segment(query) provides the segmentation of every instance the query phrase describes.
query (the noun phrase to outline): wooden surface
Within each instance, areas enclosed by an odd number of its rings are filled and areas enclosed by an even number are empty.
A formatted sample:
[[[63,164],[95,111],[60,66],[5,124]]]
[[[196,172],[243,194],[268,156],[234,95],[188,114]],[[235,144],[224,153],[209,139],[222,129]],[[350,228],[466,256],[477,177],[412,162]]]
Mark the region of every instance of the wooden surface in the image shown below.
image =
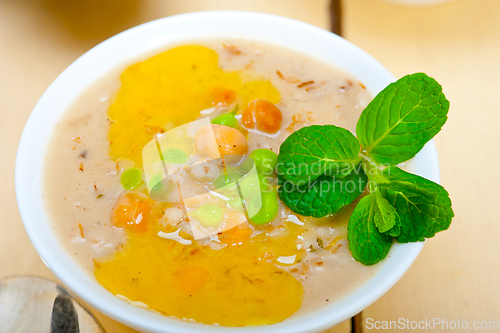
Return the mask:
[[[450,193],[456,216],[449,230],[428,241],[419,257],[404,277],[380,300],[363,312],[364,319],[393,320],[404,318],[417,321],[442,317],[446,321],[467,320],[471,326],[474,321],[500,321],[500,191],[500,176],[496,169],[499,163],[500,117],[500,0],[457,0],[434,7],[409,9],[370,0],[349,0],[346,9],[346,21],[345,37],[371,54],[398,77],[411,72],[423,71],[436,78],[442,85],[451,105],[448,122],[435,139],[440,160],[441,182]],[[499,329],[483,331],[499,332]]]
[[[400,7],[376,0],[346,0],[344,4],[344,36],[371,54],[397,76],[422,70],[441,82],[451,103],[449,121],[436,139],[440,159],[442,183],[450,192],[456,215],[450,230],[427,242],[422,253],[408,272],[388,293],[362,313],[361,327],[369,317],[381,321],[403,318],[417,321],[435,318],[451,321],[455,320],[481,321],[500,320],[500,258],[500,215],[495,209],[500,201],[499,191],[500,179],[496,169],[500,161],[498,144],[500,140],[500,0],[457,0],[439,6],[420,8]],[[17,145],[27,118],[40,96],[59,73],[84,52],[103,40],[125,29],[153,19],[190,11],[221,9],[235,9],[268,12],[301,20],[327,29],[330,25],[327,0],[205,0],[180,1],[96,0],[0,0],[0,185],[0,277],[18,274],[33,274],[53,278],[32,247],[23,228],[16,205],[14,186],[14,167]],[[134,332],[129,329],[94,311],[108,332]],[[350,332],[350,320],[327,332]]]

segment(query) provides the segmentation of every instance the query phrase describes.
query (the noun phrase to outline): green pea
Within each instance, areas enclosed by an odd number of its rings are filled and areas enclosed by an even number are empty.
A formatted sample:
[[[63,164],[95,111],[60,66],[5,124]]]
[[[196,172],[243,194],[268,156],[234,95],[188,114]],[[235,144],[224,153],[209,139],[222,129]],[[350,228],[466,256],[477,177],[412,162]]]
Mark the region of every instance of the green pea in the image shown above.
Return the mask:
[[[228,173],[223,173],[218,176],[215,180],[213,184],[215,189],[218,189],[235,182],[237,180],[242,177],[241,175],[235,172],[226,172]]]
[[[218,124],[228,126],[237,129],[239,129],[239,123],[236,117],[239,108],[237,104],[236,106],[231,112],[224,114],[218,116],[212,120],[212,124]]]
[[[121,183],[124,189],[131,190],[136,188],[140,186],[142,183],[141,171],[139,169],[135,168],[131,168],[124,171],[121,176]]]
[[[234,198],[229,198],[229,199],[227,202],[227,204],[232,208],[237,209],[241,211],[242,211],[242,201],[240,197],[239,196]]]
[[[193,214],[195,218],[199,221],[202,226],[206,228],[218,226],[222,221],[224,214],[223,209],[219,206],[215,204],[204,204],[199,207]]]
[[[264,175],[273,175],[274,171],[277,164],[277,154],[269,149],[255,149],[250,153],[249,158],[253,159],[256,166],[258,172]]]
[[[183,150],[178,148],[169,148],[163,151],[162,152],[164,161],[168,163],[174,163],[178,164],[186,162],[188,158],[188,154]]]
[[[243,178],[239,181],[240,187],[243,194],[252,196],[260,192],[268,192],[272,190],[272,188],[268,181],[267,177],[259,173],[250,174]]]
[[[252,158],[246,158],[242,163],[234,168],[234,171],[243,175],[246,174],[251,171],[255,164]]]
[[[154,174],[150,179],[148,184],[148,188],[152,191],[161,191],[163,188],[163,184],[162,179],[163,181],[163,175],[160,173],[156,173],[158,174]]]
[[[274,189],[273,188],[269,183],[268,176],[263,175],[259,173],[258,175],[259,179],[260,189],[262,192],[270,192]]]
[[[275,219],[277,215],[279,207],[277,197],[275,190],[270,192],[262,192],[260,198],[257,196],[252,199],[247,209],[251,222],[256,225],[260,225],[268,223]],[[260,200],[262,204],[260,208],[256,214],[255,212],[261,204],[259,204]]]

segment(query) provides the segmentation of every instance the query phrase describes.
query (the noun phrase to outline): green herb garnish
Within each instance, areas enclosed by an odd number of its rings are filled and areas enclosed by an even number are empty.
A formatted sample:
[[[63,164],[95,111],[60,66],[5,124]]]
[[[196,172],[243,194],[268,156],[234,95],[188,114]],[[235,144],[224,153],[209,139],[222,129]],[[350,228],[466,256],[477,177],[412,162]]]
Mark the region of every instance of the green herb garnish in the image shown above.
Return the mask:
[[[367,178],[362,169],[359,169],[359,173],[354,172],[343,178],[322,175],[310,183],[299,186],[294,185],[290,182],[285,180],[281,175],[278,175],[278,185],[281,185],[278,190],[280,198],[292,211],[304,216],[312,216],[318,218],[333,214],[346,205],[352,202],[361,195],[367,183]]]
[[[371,190],[372,195],[370,195],[371,199],[371,204],[373,207],[373,221],[379,232],[384,233],[391,231],[391,235],[395,237],[399,236],[401,231],[400,232],[401,221],[399,216],[395,209],[388,200],[384,198],[379,190],[375,189],[376,190]]]
[[[395,166],[390,166],[384,170],[383,176],[387,177],[388,183],[378,184],[382,195],[393,205],[401,219],[401,233],[397,236],[396,240],[401,243],[422,241],[426,238],[432,238],[437,232],[445,230],[450,226],[453,215],[452,204],[447,191],[442,186],[424,178],[404,171]]]
[[[384,259],[387,255],[393,242],[393,237],[389,235],[379,232],[374,222],[374,211],[370,196],[364,196],[359,202],[351,216],[348,227],[348,235],[349,247],[354,259],[366,265],[372,265]]]
[[[361,114],[356,127],[356,134],[367,155],[371,156],[376,162],[395,165],[411,158],[431,139],[439,132],[446,121],[449,107],[449,103],[442,91],[442,87],[433,79],[422,73],[408,75],[391,84],[376,96]]]
[[[277,172],[286,180],[297,186],[306,185],[313,181],[323,174],[331,176],[338,176],[342,177],[348,175],[356,165],[360,163],[363,159],[359,156],[360,146],[354,135],[347,130],[333,125],[313,126],[305,127],[291,134],[281,145],[278,160]]]
[[[422,73],[405,76],[379,93],[362,113],[356,127],[357,140],[348,130],[331,125],[305,127],[289,136],[280,147],[277,169],[280,199],[293,211],[304,216],[322,217],[333,214],[359,197],[368,183],[369,194],[360,200],[350,218],[348,229],[349,247],[354,258],[365,265],[372,265],[386,258],[394,239],[401,243],[422,241],[448,228],[454,215],[448,193],[442,186],[424,178],[404,171],[394,166],[415,156],[431,138],[438,133],[446,121],[449,104],[438,82]]]

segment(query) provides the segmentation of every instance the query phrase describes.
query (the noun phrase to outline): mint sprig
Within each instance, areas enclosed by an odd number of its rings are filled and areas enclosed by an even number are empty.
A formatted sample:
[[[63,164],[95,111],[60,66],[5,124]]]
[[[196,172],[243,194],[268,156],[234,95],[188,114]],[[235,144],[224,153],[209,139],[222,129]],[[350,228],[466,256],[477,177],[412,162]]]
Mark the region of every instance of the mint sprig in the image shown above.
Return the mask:
[[[352,133],[345,129],[332,125],[312,125],[301,129],[291,134],[281,145],[278,157],[277,172],[286,180],[297,186],[306,185],[323,175],[336,176],[340,178],[350,174],[354,167],[359,164],[362,160],[359,155],[360,147],[358,141]]]
[[[362,113],[357,123],[356,134],[367,155],[371,156],[376,162],[395,165],[411,158],[422,149],[425,144],[440,131],[446,121],[449,108],[449,102],[446,98],[439,83],[422,72],[408,75],[391,84],[378,94],[369,104]]]
[[[334,177],[326,175],[322,175],[310,183],[300,186],[295,185],[287,181],[280,175],[278,175],[278,185],[281,185],[278,190],[279,197],[284,203],[288,207],[293,211],[303,216],[311,216],[319,218],[335,213],[343,207],[352,202],[361,195],[366,185],[368,180],[362,169],[352,173],[342,178]]]
[[[374,222],[375,214],[375,207],[369,195],[361,199],[352,214],[348,228],[348,235],[349,247],[354,259],[366,265],[372,265],[384,259],[387,255],[393,242],[393,237],[389,235],[380,232],[377,228]]]
[[[454,213],[451,207],[451,202],[448,192],[440,185],[424,178],[404,171],[395,166],[390,166],[384,170],[383,174],[389,181],[388,183],[380,184],[379,187],[382,194],[391,204],[397,211],[401,220],[401,232],[396,239],[399,243],[422,241],[426,238],[431,238],[438,232],[449,228]]]
[[[446,121],[449,103],[437,82],[425,74],[419,73],[406,76],[391,84],[375,97],[362,113],[356,127],[357,140],[349,131],[332,125],[304,127],[287,138],[279,149],[277,172],[280,198],[292,211],[305,216],[322,217],[331,215],[360,196],[369,182],[368,194],[359,201],[350,218],[348,229],[349,248],[354,258],[365,265],[372,265],[382,260],[387,256],[394,239],[402,243],[422,241],[448,228],[454,215],[448,193],[442,186],[424,178],[401,170],[394,165],[414,157],[432,137],[438,133]]]
[[[382,233],[389,233],[391,230],[391,234],[399,236],[401,232],[400,228],[401,224],[401,220],[398,214],[395,209],[388,200],[383,197],[380,191],[375,190],[370,194],[371,199],[371,203],[373,207],[373,221],[378,230]]]

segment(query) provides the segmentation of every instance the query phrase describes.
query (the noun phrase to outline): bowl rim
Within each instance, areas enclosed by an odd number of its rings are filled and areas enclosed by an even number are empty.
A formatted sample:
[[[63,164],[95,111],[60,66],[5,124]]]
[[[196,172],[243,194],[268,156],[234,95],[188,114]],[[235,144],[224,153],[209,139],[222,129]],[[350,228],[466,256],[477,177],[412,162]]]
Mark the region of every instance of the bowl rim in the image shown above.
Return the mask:
[[[88,276],[79,274],[78,267],[64,250],[51,242],[57,243],[56,235],[49,230],[48,213],[43,207],[40,187],[45,144],[50,138],[50,133],[58,120],[44,120],[47,113],[74,99],[68,96],[66,101],[60,94],[77,74],[90,68],[104,75],[113,69],[98,59],[119,46],[128,48],[128,39],[147,37],[152,31],[166,29],[189,22],[220,24],[261,24],[277,31],[286,27],[298,34],[293,38],[310,38],[311,47],[316,47],[311,55],[335,65],[333,61],[320,57],[319,40],[327,41],[350,54],[337,57],[354,57],[360,70],[376,72],[377,76],[370,82],[362,81],[374,94],[396,79],[382,65],[365,52],[339,36],[312,25],[284,17],[269,14],[239,11],[208,11],[176,15],[159,19],[136,26],[112,37],[83,54],[59,75],[44,93],[33,110],[26,124],[19,144],[15,169],[16,198],[23,223],[30,240],[44,263],[66,287],[88,304],[115,320],[138,330],[152,332],[170,332],[174,331],[193,332],[252,331],[267,332],[315,332],[329,328],[355,315],[373,303],[391,288],[405,273],[421,251],[424,243],[394,244],[388,257],[374,276],[344,297],[310,313],[275,324],[262,326],[250,326],[238,328],[198,324],[158,315],[150,311],[133,306],[117,298]],[[432,139],[411,162],[410,170],[439,183],[439,167],[435,145]],[[290,38],[284,43],[274,36],[267,40],[292,49],[299,49]],[[79,94],[95,80],[90,74],[80,85]],[[164,49],[173,44],[170,38],[159,42]],[[246,35],[239,38],[267,41],[266,38],[252,38]],[[147,50],[139,50],[137,55],[147,54]],[[179,40],[190,40],[181,36]],[[44,126],[53,126],[47,130]],[[349,72],[353,71],[340,67]]]

